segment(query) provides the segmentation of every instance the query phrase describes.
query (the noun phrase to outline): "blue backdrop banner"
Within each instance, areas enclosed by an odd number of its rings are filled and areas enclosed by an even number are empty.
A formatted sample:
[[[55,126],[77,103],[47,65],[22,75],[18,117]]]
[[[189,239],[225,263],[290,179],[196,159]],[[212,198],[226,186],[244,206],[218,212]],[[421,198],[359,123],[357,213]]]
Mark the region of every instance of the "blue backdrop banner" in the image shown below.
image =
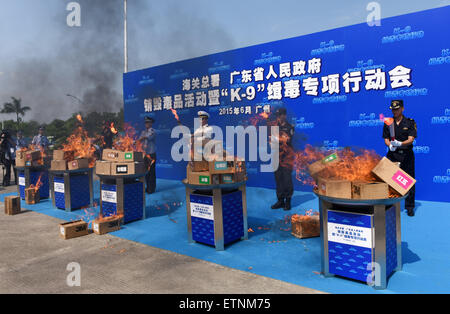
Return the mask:
[[[176,110],[183,124],[193,129],[195,116],[200,109],[210,113],[210,124],[219,126],[248,125],[250,120],[265,110],[275,111],[280,105],[287,108],[289,121],[295,126],[294,147],[300,150],[307,144],[331,149],[350,146],[372,149],[381,155],[387,154],[382,135],[383,122],[379,115],[391,116],[389,106],[392,99],[403,99],[405,104],[405,116],[413,118],[417,122],[418,134],[414,149],[416,158],[417,198],[423,200],[450,201],[450,154],[448,137],[450,129],[450,101],[447,97],[450,86],[450,36],[446,33],[450,12],[450,6],[384,19],[379,26],[371,27],[366,23],[234,50],[154,67],[124,74],[124,99],[125,121],[140,131],[144,128],[144,116],[152,116],[155,120],[154,127],[157,131],[157,177],[169,179],[184,179],[186,162],[173,162],[170,149],[178,139],[171,139],[171,131],[177,124],[171,109]],[[249,186],[274,187],[273,173],[260,173],[259,162],[248,162]],[[311,190],[296,181],[296,189]]]

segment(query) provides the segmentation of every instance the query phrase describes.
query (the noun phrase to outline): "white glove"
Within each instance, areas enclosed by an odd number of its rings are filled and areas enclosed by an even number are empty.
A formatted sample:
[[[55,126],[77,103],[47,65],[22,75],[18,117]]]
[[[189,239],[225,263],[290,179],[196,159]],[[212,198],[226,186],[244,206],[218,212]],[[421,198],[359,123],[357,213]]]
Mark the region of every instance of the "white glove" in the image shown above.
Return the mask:
[[[389,150],[393,152],[396,151],[397,147],[393,146],[393,144],[390,144],[389,149]]]
[[[393,140],[395,141],[391,141],[391,145],[395,147],[400,147],[402,146],[402,142],[401,142],[397,140]]]

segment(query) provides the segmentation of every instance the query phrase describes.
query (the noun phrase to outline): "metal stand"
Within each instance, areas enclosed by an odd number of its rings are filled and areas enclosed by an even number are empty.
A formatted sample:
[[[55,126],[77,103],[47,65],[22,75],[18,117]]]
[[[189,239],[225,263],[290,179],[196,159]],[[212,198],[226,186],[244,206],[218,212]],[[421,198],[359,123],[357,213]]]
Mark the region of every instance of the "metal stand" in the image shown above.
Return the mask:
[[[330,273],[329,238],[330,233],[328,228],[330,211],[360,215],[358,209],[365,208],[369,211],[372,218],[372,224],[373,248],[371,271],[372,281],[370,284],[376,289],[386,289],[387,285],[387,279],[391,272],[402,270],[401,236],[400,203],[406,196],[398,198],[375,200],[361,200],[343,199],[328,197],[315,193],[319,197],[320,217],[320,227],[321,249],[322,256],[321,263],[321,268],[322,274],[327,278],[335,275]],[[393,229],[387,223],[386,216],[387,210],[395,210],[395,234],[394,247],[393,243],[389,243],[389,249],[387,246],[387,228]],[[387,253],[396,255],[396,264],[388,274],[387,263]],[[334,205],[344,205],[345,211],[341,209],[336,209]]]
[[[93,168],[83,168],[85,169],[69,170],[63,171],[51,170],[49,171],[50,181],[50,190],[53,206],[56,207],[55,186],[54,177],[63,177],[64,183],[64,198],[65,208],[64,208],[66,212],[71,212],[72,210],[82,208],[80,207],[76,208],[72,208],[72,195],[71,178],[77,176],[88,176],[89,188],[89,203],[84,206],[93,207]]]
[[[242,193],[243,236],[239,239],[244,240],[248,239],[247,205],[246,200],[246,188],[245,181],[237,183],[203,186],[205,185],[189,185],[185,179],[183,182],[186,188],[186,207],[187,213],[188,235],[188,243],[195,243],[192,227],[191,202],[191,195],[195,195],[195,191],[209,192],[212,196],[213,218],[214,240],[213,238],[214,245],[217,251],[223,251],[226,244],[225,239],[224,216],[224,211],[222,198],[224,189],[228,189],[231,190],[236,189]],[[211,243],[204,242],[207,244],[213,244]]]
[[[100,211],[101,215],[104,215],[103,192],[103,188],[104,184],[110,185],[114,185],[116,188],[115,194],[116,192],[116,213],[124,216],[124,224],[133,220],[126,221],[125,217],[125,213],[126,209],[125,203],[126,199],[125,190],[125,185],[139,182],[142,183],[142,194],[143,198],[142,207],[142,220],[146,218],[146,207],[145,180],[145,174],[140,174],[136,175],[123,175],[119,176],[105,175],[98,175],[100,179]]]

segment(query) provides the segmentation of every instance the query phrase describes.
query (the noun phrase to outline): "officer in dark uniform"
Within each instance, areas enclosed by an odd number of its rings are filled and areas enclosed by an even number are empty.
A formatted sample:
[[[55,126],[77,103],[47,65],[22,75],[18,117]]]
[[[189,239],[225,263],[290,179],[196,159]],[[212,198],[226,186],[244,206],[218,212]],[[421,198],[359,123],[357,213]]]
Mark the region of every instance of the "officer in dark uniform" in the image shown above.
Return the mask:
[[[279,128],[279,167],[274,173],[276,184],[276,192],[278,201],[270,208],[275,209],[283,208],[285,210],[291,210],[291,199],[293,192],[293,183],[292,179],[293,163],[293,156],[292,138],[294,134],[294,127],[286,121],[287,115],[285,107],[277,110],[277,119],[276,124]]]
[[[389,148],[387,156],[388,159],[394,162],[400,162],[400,168],[414,178],[415,176],[415,158],[413,148],[413,143],[417,136],[417,128],[416,123],[413,119],[405,117],[403,114],[404,108],[403,100],[392,100],[390,108],[392,111],[394,118],[395,140],[391,140],[389,128],[385,123],[383,131],[383,136],[385,143]],[[415,185],[410,190],[409,194],[405,200],[405,207],[409,216],[414,216],[415,198]]]
[[[143,145],[144,150],[145,154],[145,164],[148,170],[148,171],[145,177],[146,181],[146,192],[150,194],[154,193],[156,190],[156,131],[153,127],[154,119],[150,117],[145,117],[145,130],[143,130],[140,136],[139,140]]]
[[[106,121],[102,124],[104,124],[101,134],[103,137],[103,149],[110,149],[112,148],[115,134],[112,132],[111,127],[111,123],[107,121]]]

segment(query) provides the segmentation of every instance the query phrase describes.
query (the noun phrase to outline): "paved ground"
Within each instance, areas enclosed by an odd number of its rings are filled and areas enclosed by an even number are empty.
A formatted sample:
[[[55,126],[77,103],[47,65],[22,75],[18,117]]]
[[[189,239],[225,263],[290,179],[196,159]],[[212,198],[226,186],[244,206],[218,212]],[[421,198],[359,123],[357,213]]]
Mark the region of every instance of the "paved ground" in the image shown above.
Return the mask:
[[[212,263],[107,235],[99,236],[94,234],[70,240],[62,240],[58,235],[58,226],[60,220],[34,212],[28,211],[15,216],[5,216],[2,204],[0,210],[0,293],[171,293],[222,293],[226,294],[235,293],[239,294],[250,293],[321,293],[314,290],[222,266]],[[65,269],[70,262],[80,263],[81,269],[81,287],[69,287],[65,281],[70,272]],[[9,187],[0,191],[0,193],[15,192],[17,187]]]

